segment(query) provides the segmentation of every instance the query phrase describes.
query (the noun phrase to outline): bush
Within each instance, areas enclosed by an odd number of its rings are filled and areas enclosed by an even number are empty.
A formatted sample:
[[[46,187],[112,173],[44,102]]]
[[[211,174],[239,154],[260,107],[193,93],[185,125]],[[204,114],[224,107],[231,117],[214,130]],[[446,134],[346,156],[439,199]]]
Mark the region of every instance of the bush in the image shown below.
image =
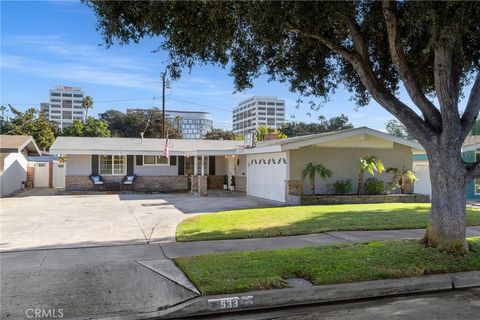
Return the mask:
[[[365,192],[368,194],[373,195],[380,194],[384,193],[385,187],[384,182],[375,178],[370,178],[366,180],[365,185]]]
[[[352,180],[350,179],[346,179],[348,180],[337,180],[333,185],[335,192],[335,194],[340,194],[342,195],[351,193],[352,189]]]

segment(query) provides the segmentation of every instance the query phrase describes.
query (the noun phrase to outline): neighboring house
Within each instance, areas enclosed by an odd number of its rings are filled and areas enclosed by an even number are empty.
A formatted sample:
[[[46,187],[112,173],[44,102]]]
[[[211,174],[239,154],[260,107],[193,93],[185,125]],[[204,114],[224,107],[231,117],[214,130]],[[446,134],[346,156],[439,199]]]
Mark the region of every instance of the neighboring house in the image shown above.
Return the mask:
[[[163,156],[165,139],[58,137],[50,149],[51,154],[63,154],[67,156],[66,190],[92,190],[92,184],[88,177],[92,174],[101,174],[106,181],[118,181],[127,174],[137,174],[135,189],[147,191],[170,191],[189,190],[189,175],[208,175],[208,189],[223,188],[223,175],[228,175],[230,184],[232,176],[235,176],[236,191],[246,191],[247,195],[290,203],[294,197],[311,192],[309,181],[301,181],[301,172],[309,162],[322,163],[334,173],[330,179],[323,181],[317,178],[316,187],[317,193],[331,193],[331,184],[337,180],[350,179],[356,187],[360,157],[370,154],[379,157],[386,167],[412,169],[412,153],[423,150],[419,144],[364,127],[352,129],[277,140],[258,142],[253,146],[246,146],[243,141],[201,140],[173,139],[169,140],[170,160]],[[377,178],[390,181],[391,177],[387,174],[377,174]]]
[[[427,194],[431,194],[431,184],[430,182],[428,156],[424,153],[417,153],[413,155],[413,169],[415,174],[418,179],[415,183],[416,191]],[[462,147],[462,156],[464,161],[469,162],[475,162],[480,161],[480,135],[475,135],[473,136],[467,136]],[[467,199],[480,199],[480,178],[476,178],[467,185]]]
[[[40,155],[41,153],[32,136],[12,135],[1,135],[0,138],[0,194],[2,197],[12,193],[25,187],[25,183],[27,180],[27,170],[28,162],[27,157],[31,155]]]

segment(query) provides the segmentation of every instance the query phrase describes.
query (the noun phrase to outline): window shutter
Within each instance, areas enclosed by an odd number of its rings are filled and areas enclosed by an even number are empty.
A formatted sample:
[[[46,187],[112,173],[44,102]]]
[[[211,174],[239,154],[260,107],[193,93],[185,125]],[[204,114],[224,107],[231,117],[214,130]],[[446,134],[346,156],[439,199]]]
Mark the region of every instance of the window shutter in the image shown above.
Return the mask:
[[[99,156],[97,155],[92,155],[91,161],[92,167],[92,171],[91,169],[92,175],[98,175],[99,165]]]
[[[177,164],[177,156],[170,156],[170,166],[176,166]]]
[[[136,165],[138,166],[142,166],[143,164],[143,156],[141,155],[136,155]]]
[[[178,174],[179,176],[183,176],[185,174],[184,171],[184,156],[178,156]]]
[[[215,175],[215,158],[216,160],[215,156],[210,156],[209,159],[209,175]]]
[[[132,155],[127,155],[127,175],[133,175],[134,173],[134,156]]]

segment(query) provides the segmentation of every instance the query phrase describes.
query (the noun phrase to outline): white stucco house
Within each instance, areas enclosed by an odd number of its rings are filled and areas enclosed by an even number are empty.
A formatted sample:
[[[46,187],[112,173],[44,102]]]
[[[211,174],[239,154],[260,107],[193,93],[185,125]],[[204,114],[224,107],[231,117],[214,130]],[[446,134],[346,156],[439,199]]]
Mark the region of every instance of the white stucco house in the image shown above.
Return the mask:
[[[25,183],[27,180],[27,172],[28,162],[27,157],[31,155],[40,155],[40,151],[32,136],[14,135],[0,135],[0,194],[2,197],[10,194],[25,187]]]
[[[224,176],[228,175],[229,185],[234,175],[236,190],[252,196],[290,203],[290,198],[311,193],[309,181],[302,181],[301,172],[309,162],[321,163],[334,173],[329,180],[316,180],[316,193],[329,193],[333,181],[350,178],[355,186],[357,182],[359,158],[368,154],[374,155],[380,158],[386,167],[412,169],[412,154],[423,150],[420,144],[365,127],[276,140],[257,142],[253,145],[248,145],[243,141],[170,139],[169,146],[170,158],[164,157],[165,139],[58,137],[50,149],[51,154],[62,154],[67,156],[66,190],[91,190],[93,186],[89,178],[90,174],[101,175],[105,181],[119,181],[126,175],[136,175],[135,190],[142,191],[174,191],[189,190],[192,176],[207,176],[208,189],[219,189],[223,187]],[[387,180],[392,179],[386,174],[379,174],[377,178]]]

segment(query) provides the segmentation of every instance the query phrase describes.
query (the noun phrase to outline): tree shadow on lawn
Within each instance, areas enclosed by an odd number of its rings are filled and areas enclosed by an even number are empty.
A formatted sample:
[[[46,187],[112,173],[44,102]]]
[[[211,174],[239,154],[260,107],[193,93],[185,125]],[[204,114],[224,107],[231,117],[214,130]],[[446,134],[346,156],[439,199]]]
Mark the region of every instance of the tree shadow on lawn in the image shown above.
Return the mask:
[[[311,217],[301,220],[280,225],[272,227],[262,227],[261,221],[256,221],[253,213],[251,218],[244,228],[240,227],[210,230],[205,230],[200,227],[187,227],[177,231],[177,241],[192,241],[234,239],[261,238],[312,234],[337,231],[363,231],[386,230],[417,229],[421,229],[426,228],[430,208],[420,207],[398,208],[392,211],[388,211],[384,209],[376,210],[370,210],[367,212],[351,211],[335,212],[312,212]],[[469,211],[467,214],[467,226],[476,226],[480,225],[480,212],[476,211]],[[202,219],[202,216],[198,216],[197,219]],[[275,219],[274,214],[271,219]],[[277,218],[281,219],[281,215]]]

